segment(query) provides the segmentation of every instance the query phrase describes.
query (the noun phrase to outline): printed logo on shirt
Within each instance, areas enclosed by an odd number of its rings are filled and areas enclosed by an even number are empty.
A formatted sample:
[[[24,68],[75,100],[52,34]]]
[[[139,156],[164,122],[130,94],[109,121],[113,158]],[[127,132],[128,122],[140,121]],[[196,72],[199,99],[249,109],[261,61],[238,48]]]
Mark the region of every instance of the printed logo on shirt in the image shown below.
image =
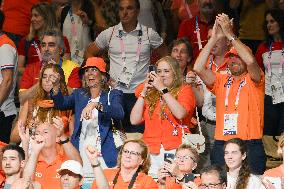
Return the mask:
[[[38,172],[35,172],[35,176],[41,178],[43,176],[42,173]]]

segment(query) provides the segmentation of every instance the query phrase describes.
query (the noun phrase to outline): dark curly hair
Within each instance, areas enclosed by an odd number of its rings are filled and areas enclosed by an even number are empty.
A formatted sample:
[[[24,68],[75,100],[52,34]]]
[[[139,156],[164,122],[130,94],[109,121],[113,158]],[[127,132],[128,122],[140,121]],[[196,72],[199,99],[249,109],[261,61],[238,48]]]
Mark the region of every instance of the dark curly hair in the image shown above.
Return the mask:
[[[237,189],[246,189],[248,184],[251,172],[249,166],[248,162],[248,158],[246,157],[242,162],[240,170],[238,176],[236,186]],[[247,154],[247,147],[245,143],[242,139],[238,138],[234,138],[227,141],[226,142],[224,146],[224,150],[228,144],[235,144],[239,146],[239,149],[242,155]],[[226,170],[229,171],[229,169],[227,165],[226,166]]]

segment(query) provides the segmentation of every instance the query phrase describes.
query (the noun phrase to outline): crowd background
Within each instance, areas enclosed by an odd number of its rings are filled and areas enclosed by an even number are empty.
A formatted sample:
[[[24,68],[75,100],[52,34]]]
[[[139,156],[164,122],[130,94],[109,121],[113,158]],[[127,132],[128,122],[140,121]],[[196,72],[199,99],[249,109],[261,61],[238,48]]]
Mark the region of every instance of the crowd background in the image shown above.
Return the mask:
[[[2,0],[0,16],[0,134],[2,167],[0,173],[1,188],[84,188],[182,188],[186,189],[209,188],[266,188],[273,189],[284,185],[283,145],[284,117],[284,1],[280,0],[22,0]],[[200,143],[200,137],[190,142],[184,135],[204,135],[205,143]]]

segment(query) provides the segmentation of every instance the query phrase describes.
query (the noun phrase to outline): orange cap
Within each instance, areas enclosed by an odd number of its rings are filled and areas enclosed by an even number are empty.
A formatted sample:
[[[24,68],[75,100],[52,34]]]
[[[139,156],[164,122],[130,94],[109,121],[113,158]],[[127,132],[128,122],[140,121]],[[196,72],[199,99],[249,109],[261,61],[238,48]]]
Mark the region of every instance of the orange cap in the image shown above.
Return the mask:
[[[80,69],[84,69],[90,67],[95,67],[101,72],[106,73],[106,64],[104,60],[104,59],[97,57],[90,57],[92,58],[88,58],[85,65]]]

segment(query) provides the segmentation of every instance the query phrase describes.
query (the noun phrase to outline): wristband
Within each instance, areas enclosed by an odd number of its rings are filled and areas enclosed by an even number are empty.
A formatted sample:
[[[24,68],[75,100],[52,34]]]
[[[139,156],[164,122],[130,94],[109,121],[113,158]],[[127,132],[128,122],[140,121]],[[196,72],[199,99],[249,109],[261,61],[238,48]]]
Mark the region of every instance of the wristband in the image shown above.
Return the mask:
[[[94,165],[92,164],[91,163],[92,168],[95,168],[100,166],[100,162],[98,162],[98,163]]]
[[[67,139],[63,141],[60,140],[59,143],[60,144],[62,145],[69,142],[70,140],[68,136]]]
[[[144,92],[142,92],[138,95],[144,99],[146,95],[144,94],[142,93]]]
[[[160,92],[162,95],[168,93],[169,92],[168,88],[165,88],[160,91]]]

